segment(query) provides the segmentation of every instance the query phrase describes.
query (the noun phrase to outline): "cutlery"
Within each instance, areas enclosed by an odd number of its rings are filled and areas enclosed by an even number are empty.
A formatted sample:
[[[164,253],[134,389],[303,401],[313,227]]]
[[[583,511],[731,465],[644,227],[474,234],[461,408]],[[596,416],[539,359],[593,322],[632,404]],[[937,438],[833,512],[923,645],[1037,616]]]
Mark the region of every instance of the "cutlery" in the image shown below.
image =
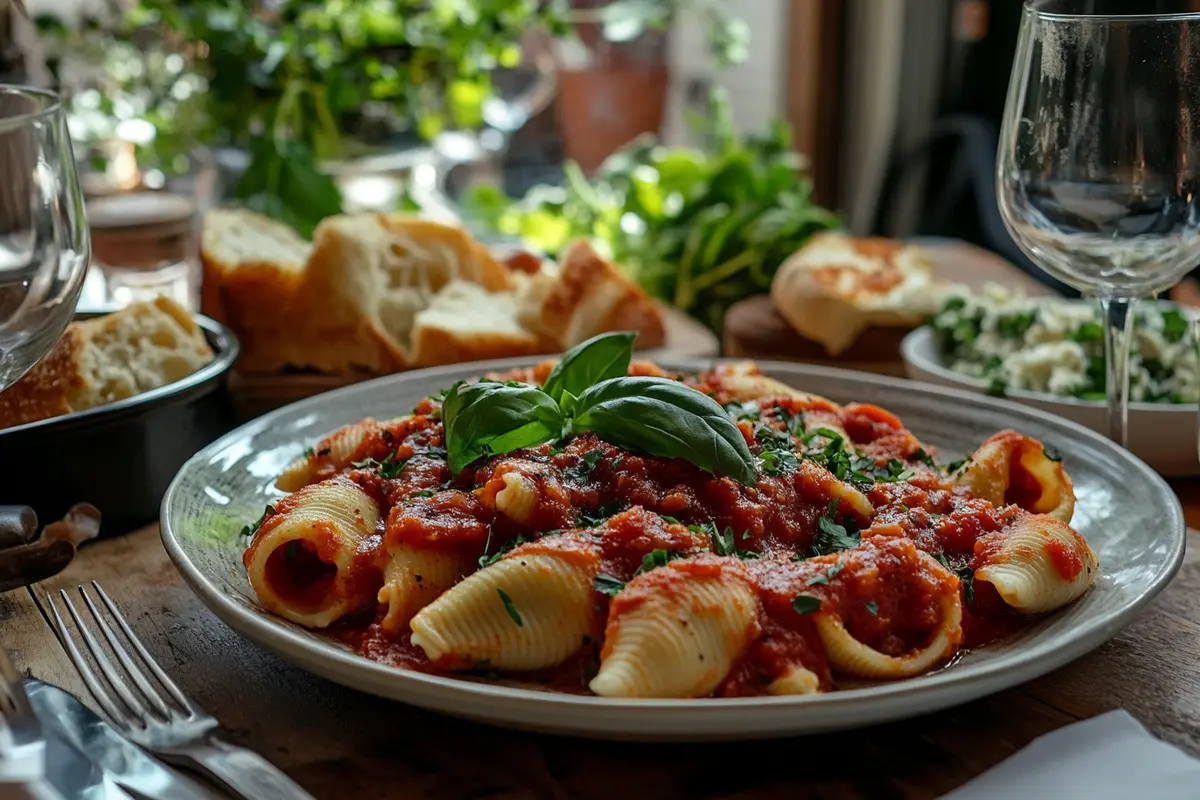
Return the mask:
[[[91,587],[144,668],[138,666],[84,586],[78,586],[79,595],[126,677],[122,678],[65,589],[59,591],[59,598],[73,622],[77,635],[104,679],[98,679],[69,631],[51,594],[46,596],[52,622],[60,642],[105,714],[129,739],[172,764],[198,769],[244,800],[312,800],[311,796],[263,757],[247,749],[230,745],[217,737],[218,722],[192,702],[166,674],[141,644],[117,608],[97,582],[91,581]],[[158,688],[145,673],[150,672]]]
[[[188,778],[165,766],[123,736],[74,696],[56,686],[32,679],[24,681],[30,703],[48,734],[70,744],[106,773],[116,783],[150,800],[215,800],[217,795]]]
[[[62,796],[46,778],[46,762],[47,742],[23,688],[20,675],[12,664],[4,650],[0,648],[0,723],[0,784],[0,788],[9,787],[17,797],[23,796],[39,800],[61,800]]]

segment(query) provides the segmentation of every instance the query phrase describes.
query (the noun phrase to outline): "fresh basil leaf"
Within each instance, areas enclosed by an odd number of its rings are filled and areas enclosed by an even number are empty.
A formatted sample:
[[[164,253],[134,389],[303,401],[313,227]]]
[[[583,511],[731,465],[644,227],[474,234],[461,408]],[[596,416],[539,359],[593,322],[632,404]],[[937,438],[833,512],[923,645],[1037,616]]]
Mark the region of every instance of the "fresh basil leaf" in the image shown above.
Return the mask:
[[[558,439],[563,433],[562,411],[552,399],[538,388],[525,384],[510,385],[493,381],[455,386],[443,401],[443,419],[447,457],[451,471],[456,474],[485,454],[500,454]]]
[[[1043,445],[1043,453],[1046,458],[1051,461],[1058,462],[1062,462],[1062,455],[1057,449],[1049,445]]]
[[[633,345],[638,333],[628,331],[601,334],[585,341],[567,351],[551,372],[542,386],[542,390],[557,402],[566,391],[577,397],[587,388],[604,380],[627,375],[632,358]]]
[[[665,566],[673,560],[685,557],[682,553],[659,548],[652,551],[644,556],[642,561],[635,573],[635,576],[642,574],[659,567]]]
[[[711,398],[682,384],[668,379],[645,377],[623,377],[609,379],[587,389],[579,397],[571,427],[574,432],[589,431],[618,446],[667,458],[681,458],[706,471],[731,477],[746,485],[754,485],[756,480],[755,460],[738,428],[729,418],[724,409]]]

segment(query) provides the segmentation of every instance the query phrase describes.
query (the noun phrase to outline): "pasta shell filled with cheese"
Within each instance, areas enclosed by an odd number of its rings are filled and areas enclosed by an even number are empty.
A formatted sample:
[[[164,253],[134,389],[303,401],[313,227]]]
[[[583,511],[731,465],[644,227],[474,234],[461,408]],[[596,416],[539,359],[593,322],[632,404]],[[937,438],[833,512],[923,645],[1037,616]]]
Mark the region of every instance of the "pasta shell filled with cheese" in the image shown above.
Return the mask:
[[[412,640],[434,664],[453,669],[469,668],[484,663],[495,669],[526,670],[555,666],[577,652],[594,626],[595,578],[599,571],[599,555],[584,548],[555,552],[552,542],[539,542],[517,548],[499,562],[471,574],[418,613],[411,621]]]
[[[1055,610],[1075,600],[1087,591],[1094,582],[1098,571],[1098,559],[1081,535],[1061,520],[1045,515],[1024,515],[1004,529],[981,537],[975,545],[975,580],[990,583],[1007,604],[1018,611],[1031,614]]]
[[[830,579],[832,605],[813,614],[813,620],[831,666],[840,672],[867,679],[897,679],[918,675],[949,659],[962,644],[962,609],[958,578],[927,553],[920,551],[911,541],[879,537],[865,541],[862,548],[810,561],[810,565],[836,570],[836,576]]]
[[[774,695],[805,695],[818,693],[821,689],[820,679],[816,673],[802,666],[793,666],[771,682],[767,687],[767,693]]]
[[[607,697],[650,697],[669,698],[700,697],[713,693],[741,653],[759,634],[759,605],[754,585],[738,564],[726,559],[704,556],[668,564],[634,578],[612,602],[599,671],[588,686],[595,694]]]
[[[373,436],[378,436],[384,431],[390,431],[412,417],[401,417],[381,423],[369,418],[342,428],[320,440],[315,447],[309,449],[304,456],[288,465],[276,480],[275,487],[281,491],[290,492],[296,491],[316,481],[334,474],[349,467],[364,444]]]
[[[996,506],[1015,505],[1034,514],[1046,514],[1069,524],[1073,514],[1075,499],[1072,482],[1058,459],[1052,458],[1040,442],[1010,430],[999,433],[989,438],[972,454],[967,463],[952,476],[956,483]]]
[[[369,579],[375,569],[373,548],[365,547],[363,542],[376,534],[380,519],[379,507],[356,484],[343,476],[304,488],[275,505],[275,514],[267,516],[243,558],[251,585],[266,607],[291,621],[313,628],[325,628],[342,617],[366,607],[374,600],[378,582]]]

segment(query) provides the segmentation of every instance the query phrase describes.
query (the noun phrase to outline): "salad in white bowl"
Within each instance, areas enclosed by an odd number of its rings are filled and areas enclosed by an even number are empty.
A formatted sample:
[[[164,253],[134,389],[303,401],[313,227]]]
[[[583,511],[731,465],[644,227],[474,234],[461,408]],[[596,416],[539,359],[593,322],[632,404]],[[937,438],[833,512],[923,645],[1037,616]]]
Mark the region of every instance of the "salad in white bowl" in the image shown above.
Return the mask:
[[[954,294],[929,323],[944,364],[958,373],[988,382],[989,394],[1004,395],[1012,389],[1099,401],[1105,400],[1106,372],[1103,323],[1098,303],[1050,297],[1031,298],[989,285],[980,295]],[[1130,398],[1132,402],[1195,403],[1200,400],[1200,374],[1195,343],[1191,333],[1191,320],[1182,308],[1163,302],[1144,302],[1136,308],[1130,358]]]
[[[990,285],[978,293],[955,292],[927,324],[907,335],[901,348],[910,378],[1008,398],[1073,420],[1102,433],[1106,431],[1104,329],[1098,303],[1054,297],[1030,297]],[[1200,399],[1200,360],[1192,325],[1197,311],[1161,301],[1140,302],[1135,313],[1130,360],[1130,449],[1165,475],[1200,475],[1200,461],[1197,457],[1197,403]]]

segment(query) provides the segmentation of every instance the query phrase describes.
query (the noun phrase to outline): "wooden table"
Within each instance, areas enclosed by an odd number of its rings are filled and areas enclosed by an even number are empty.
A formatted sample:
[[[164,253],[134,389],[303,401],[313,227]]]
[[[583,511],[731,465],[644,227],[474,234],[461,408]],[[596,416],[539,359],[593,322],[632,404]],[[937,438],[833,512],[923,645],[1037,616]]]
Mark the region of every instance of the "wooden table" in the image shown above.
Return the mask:
[[[557,799],[612,800],[695,798],[931,798],[954,788],[1054,728],[1116,708],[1126,708],[1158,736],[1200,756],[1200,534],[1190,534],[1188,556],[1179,575],[1138,620],[1096,651],[1037,681],[955,709],[862,731],[749,743],[656,745],[596,742],[514,732],[443,717],[347,689],[311,675],[245,641],[217,620],[183,583],[161,546],[155,525],[126,536],[87,545],[66,572],[36,589],[37,596],[95,578],[105,586],[149,649],[183,688],[229,730],[231,740],[264,753],[319,798]],[[27,590],[0,595],[0,642],[28,673],[64,687],[90,701]],[[1189,525],[1200,527],[1200,480],[1175,482]]]

